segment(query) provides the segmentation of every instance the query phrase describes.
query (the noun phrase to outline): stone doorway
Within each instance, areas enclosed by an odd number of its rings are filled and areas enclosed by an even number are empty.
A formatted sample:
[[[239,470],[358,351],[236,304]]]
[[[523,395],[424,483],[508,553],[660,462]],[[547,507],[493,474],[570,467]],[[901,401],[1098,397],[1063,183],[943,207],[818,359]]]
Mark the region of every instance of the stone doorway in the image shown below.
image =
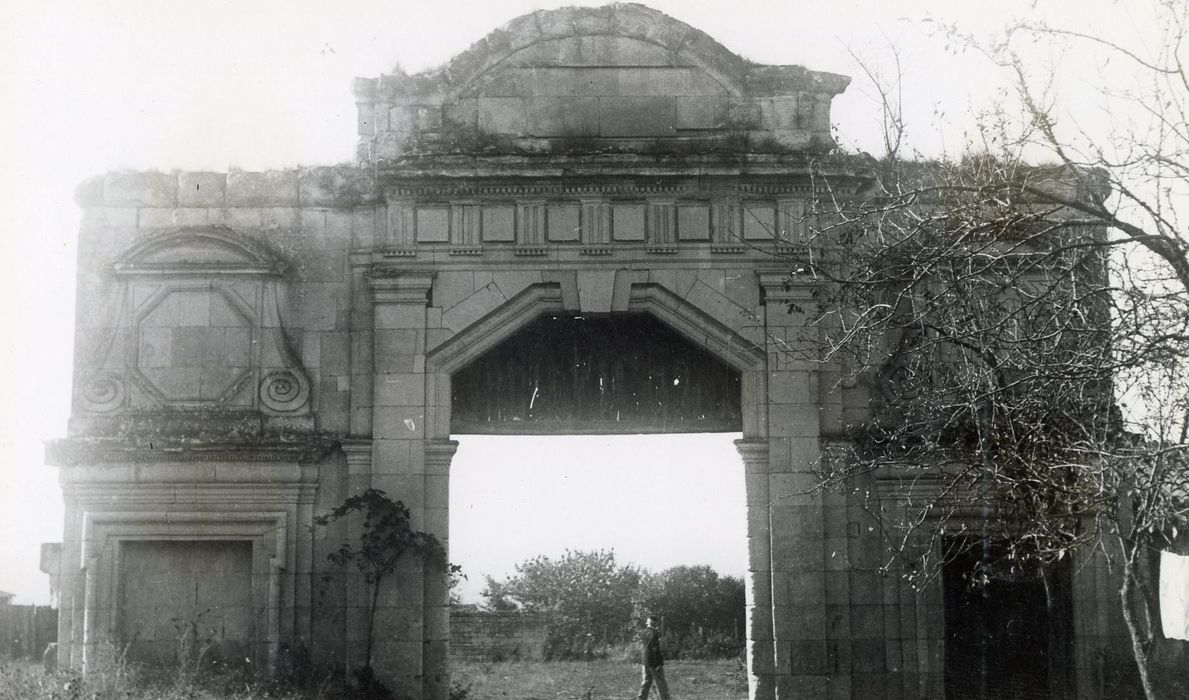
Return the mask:
[[[998,545],[974,540],[951,540],[947,547],[955,553],[943,568],[945,635],[945,679],[947,698],[1056,698],[1073,697],[1069,691],[1072,612],[1070,568],[1068,562],[1043,575],[1029,571],[1015,571],[998,555]]]

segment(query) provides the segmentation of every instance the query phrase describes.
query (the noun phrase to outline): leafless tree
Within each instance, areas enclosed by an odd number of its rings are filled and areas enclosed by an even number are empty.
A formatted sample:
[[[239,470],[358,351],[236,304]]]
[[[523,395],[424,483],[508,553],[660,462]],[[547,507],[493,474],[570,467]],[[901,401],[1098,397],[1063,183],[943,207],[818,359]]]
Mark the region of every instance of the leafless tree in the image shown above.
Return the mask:
[[[920,583],[937,573],[954,535],[997,544],[1012,567],[1041,573],[1074,554],[1105,557],[1118,572],[1119,600],[1143,690],[1150,699],[1162,692],[1150,664],[1162,635],[1156,613],[1152,555],[1178,539],[1189,512],[1189,231],[1181,218],[1189,214],[1189,76],[1184,65],[1189,6],[1186,0],[1156,2],[1158,35],[1135,47],[1109,36],[1029,23],[1014,23],[996,42],[980,43],[949,30],[947,37],[982,51],[1008,74],[1017,99],[981,115],[981,141],[960,157],[921,162],[900,157],[905,139],[896,88],[874,81],[885,112],[887,154],[870,164],[875,183],[859,196],[844,196],[824,173],[818,181],[820,196],[809,213],[806,253],[790,255],[790,282],[811,284],[817,289],[810,332],[818,359],[840,370],[840,383],[866,389],[870,414],[850,427],[854,447],[847,459],[823,464],[823,484],[862,495],[876,478],[914,484],[917,497],[878,514],[896,556],[911,560]],[[1022,42],[1070,43],[1087,49],[1104,79],[1098,107],[1117,117],[1105,134],[1082,130],[1017,51]],[[1108,77],[1122,68],[1131,79],[1123,86]]]

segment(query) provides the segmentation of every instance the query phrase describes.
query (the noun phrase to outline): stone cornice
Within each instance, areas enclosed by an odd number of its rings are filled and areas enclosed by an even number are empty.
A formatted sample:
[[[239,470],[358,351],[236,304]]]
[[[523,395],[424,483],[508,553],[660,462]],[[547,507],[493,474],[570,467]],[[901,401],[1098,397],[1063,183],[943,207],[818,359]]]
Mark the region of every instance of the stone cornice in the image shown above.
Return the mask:
[[[708,178],[739,182],[770,195],[772,185],[782,189],[791,186],[798,192],[810,193],[810,175],[828,181],[834,194],[856,191],[870,181],[870,164],[854,158],[835,157],[809,158],[803,154],[695,153],[602,153],[578,155],[511,154],[501,155],[445,154],[441,153],[409,154],[395,159],[381,160],[376,163],[377,178],[384,187],[415,185],[426,178],[515,178],[501,186],[532,187],[534,178],[551,187],[575,187],[575,173],[581,172],[584,181],[592,182],[593,178],[632,176],[648,179],[637,183],[620,179],[601,186],[630,187],[667,187],[665,180],[687,178],[694,182]],[[575,194],[602,194],[593,189],[576,191]],[[747,182],[753,178],[763,178],[761,182]]]
[[[46,442],[46,464],[67,467],[95,464],[162,462],[276,462],[308,464],[320,461],[339,445],[339,440],[333,436],[311,435],[297,437],[259,438],[237,442],[191,441],[185,442],[114,438],[67,438]]]
[[[449,200],[454,204],[475,203],[458,199],[477,198],[508,200],[539,199],[543,200],[564,198],[582,201],[595,197],[605,200],[611,198],[670,198],[695,198],[701,200],[719,200],[736,197],[806,199],[814,195],[812,185],[802,178],[776,182],[717,183],[709,186],[695,179],[680,177],[667,182],[656,178],[639,181],[619,179],[579,182],[555,181],[527,182],[498,178],[476,177],[433,181],[420,178],[414,181],[397,183],[388,190],[389,203],[405,200]]]

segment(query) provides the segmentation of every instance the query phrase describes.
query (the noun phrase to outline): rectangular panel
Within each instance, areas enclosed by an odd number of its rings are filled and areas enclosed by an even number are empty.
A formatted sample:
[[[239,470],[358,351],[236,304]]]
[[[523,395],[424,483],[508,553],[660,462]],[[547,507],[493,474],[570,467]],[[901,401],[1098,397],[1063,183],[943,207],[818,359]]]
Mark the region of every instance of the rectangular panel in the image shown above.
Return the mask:
[[[709,221],[709,207],[702,205],[679,205],[677,209],[678,213],[678,220],[677,229],[679,240],[709,240],[710,236]]]
[[[613,207],[613,238],[618,241],[643,241],[645,236],[645,204],[622,204],[616,203]]]
[[[515,207],[510,206],[484,206],[482,216],[482,238],[484,242],[511,242],[515,240]]]
[[[449,242],[449,220],[450,210],[446,207],[418,207],[416,211],[416,236],[418,242]]]
[[[775,225],[775,210],[773,204],[760,202],[750,202],[743,205],[743,231],[745,240],[773,240],[776,232]]]
[[[580,234],[580,224],[579,207],[575,205],[550,205],[548,209],[548,240],[552,242],[566,242],[579,240]]]
[[[250,656],[253,624],[252,577],[252,542],[244,540],[222,541],[125,541],[120,544],[118,618],[119,640],[127,644],[130,659],[152,663],[175,663],[179,647],[186,646],[209,657],[240,660]]]

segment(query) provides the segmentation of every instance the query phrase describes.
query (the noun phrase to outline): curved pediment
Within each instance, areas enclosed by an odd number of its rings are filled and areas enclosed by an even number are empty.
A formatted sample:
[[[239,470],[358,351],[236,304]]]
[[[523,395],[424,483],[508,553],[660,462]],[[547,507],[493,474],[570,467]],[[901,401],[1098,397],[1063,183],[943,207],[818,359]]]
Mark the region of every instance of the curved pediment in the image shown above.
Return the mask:
[[[498,95],[511,93],[534,94],[541,88],[559,90],[574,88],[573,94],[582,94],[582,80],[567,81],[561,71],[567,68],[582,69],[575,72],[596,74],[585,86],[601,90],[621,88],[620,94],[633,94],[635,85],[614,85],[616,78],[639,82],[655,80],[651,94],[683,93],[689,89],[710,89],[723,94],[742,94],[748,63],[703,32],[651,8],[636,4],[618,4],[592,8],[571,7],[539,11],[516,19],[473,45],[441,68],[423,75],[428,79],[438,78],[450,85],[449,91],[456,96]],[[545,75],[530,75],[533,70],[545,71]],[[666,80],[665,71],[671,71],[673,77]]]
[[[214,275],[280,275],[286,267],[285,263],[257,242],[244,236],[225,226],[206,226],[181,228],[145,238],[133,245],[116,259],[112,265],[118,274],[191,274]]]
[[[364,132],[360,156],[365,160],[383,160],[419,153],[514,153],[518,155],[583,151],[639,152],[675,148],[679,152],[721,151],[725,147],[755,150],[757,145],[774,152],[819,151],[830,149],[829,100],[844,89],[850,78],[793,66],[762,66],[746,61],[703,32],[651,8],[635,4],[616,4],[594,8],[571,7],[531,13],[496,30],[439,68],[411,76],[401,73],[356,81],[355,90]]]

